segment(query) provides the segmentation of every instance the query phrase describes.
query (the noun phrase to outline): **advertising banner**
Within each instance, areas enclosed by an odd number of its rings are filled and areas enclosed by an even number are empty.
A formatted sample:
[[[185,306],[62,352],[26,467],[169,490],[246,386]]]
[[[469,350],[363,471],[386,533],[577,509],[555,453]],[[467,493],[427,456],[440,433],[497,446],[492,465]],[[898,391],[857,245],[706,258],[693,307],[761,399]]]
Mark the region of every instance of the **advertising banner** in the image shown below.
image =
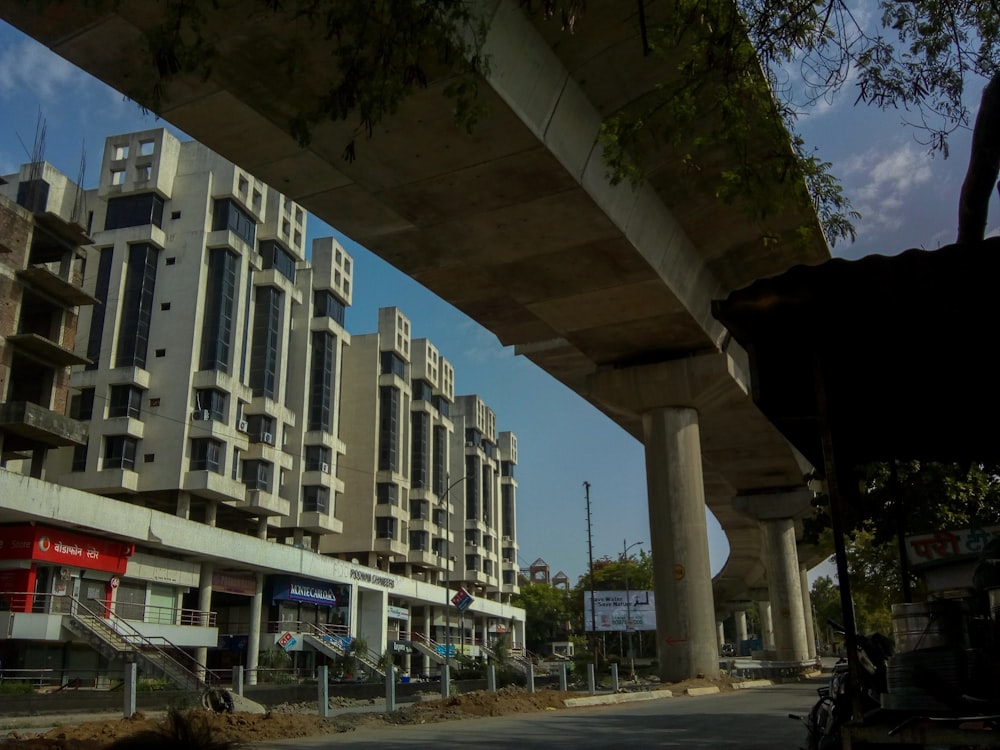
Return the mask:
[[[94,537],[75,532],[41,526],[20,525],[0,527],[0,559],[11,560],[30,560],[78,568],[103,571],[119,574],[125,574],[128,561],[134,550],[131,544]]]
[[[655,631],[656,627],[654,592],[644,591],[593,591],[593,609],[589,590],[584,593],[584,629],[590,631],[594,622],[597,632]],[[597,614],[592,618],[594,610]]]

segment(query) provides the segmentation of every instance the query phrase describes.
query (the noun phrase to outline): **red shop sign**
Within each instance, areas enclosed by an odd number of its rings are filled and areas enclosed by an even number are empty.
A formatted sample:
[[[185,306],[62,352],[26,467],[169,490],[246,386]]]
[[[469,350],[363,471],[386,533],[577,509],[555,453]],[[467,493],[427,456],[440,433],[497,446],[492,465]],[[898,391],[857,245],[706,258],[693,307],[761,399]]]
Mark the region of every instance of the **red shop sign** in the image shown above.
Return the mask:
[[[133,545],[115,541],[102,539],[60,529],[41,526],[0,526],[0,559],[11,560],[31,560],[87,569],[123,574],[133,550]]]

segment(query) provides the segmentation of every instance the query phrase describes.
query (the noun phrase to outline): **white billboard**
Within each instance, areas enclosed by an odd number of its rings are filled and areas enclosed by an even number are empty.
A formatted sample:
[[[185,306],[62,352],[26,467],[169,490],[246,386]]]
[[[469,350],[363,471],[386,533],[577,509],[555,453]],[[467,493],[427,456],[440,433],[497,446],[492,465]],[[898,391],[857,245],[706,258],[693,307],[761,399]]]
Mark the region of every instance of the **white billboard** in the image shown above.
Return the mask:
[[[591,631],[595,628],[599,632],[656,631],[654,596],[652,591],[633,591],[584,591],[584,630]],[[596,615],[592,617],[592,611],[596,611]]]

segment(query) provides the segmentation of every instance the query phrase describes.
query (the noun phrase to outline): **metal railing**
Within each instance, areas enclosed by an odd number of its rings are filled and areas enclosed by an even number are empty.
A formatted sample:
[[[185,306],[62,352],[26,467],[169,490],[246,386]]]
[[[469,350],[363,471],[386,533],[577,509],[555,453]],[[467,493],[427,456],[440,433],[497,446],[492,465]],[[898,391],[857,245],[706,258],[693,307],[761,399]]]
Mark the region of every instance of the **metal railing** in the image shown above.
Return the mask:
[[[199,627],[216,627],[217,612],[122,602],[115,602],[110,609],[102,600],[92,599],[103,613],[111,613],[120,618],[149,624],[194,626]],[[70,614],[74,600],[72,596],[47,593],[19,592],[0,592],[0,610],[8,610],[19,613]]]

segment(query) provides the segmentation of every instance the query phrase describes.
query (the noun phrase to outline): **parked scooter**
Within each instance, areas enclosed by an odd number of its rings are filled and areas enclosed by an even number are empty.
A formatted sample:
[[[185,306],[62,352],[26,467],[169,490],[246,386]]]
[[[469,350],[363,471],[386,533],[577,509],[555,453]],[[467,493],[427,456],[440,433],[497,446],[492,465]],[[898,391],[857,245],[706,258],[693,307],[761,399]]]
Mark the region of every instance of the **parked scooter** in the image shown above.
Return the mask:
[[[853,694],[854,686],[850,685],[847,657],[841,657],[835,666],[829,684],[817,690],[819,698],[806,717],[790,714],[790,718],[801,720],[806,726],[807,734],[805,750],[836,750],[842,747],[841,729],[845,723],[853,718]],[[856,688],[860,693],[861,710],[865,717],[881,709],[881,697],[887,690],[888,661],[893,652],[892,644],[886,637],[876,633],[871,636],[856,635],[859,661],[859,684]],[[828,624],[841,636],[845,632],[843,626],[831,620]]]

